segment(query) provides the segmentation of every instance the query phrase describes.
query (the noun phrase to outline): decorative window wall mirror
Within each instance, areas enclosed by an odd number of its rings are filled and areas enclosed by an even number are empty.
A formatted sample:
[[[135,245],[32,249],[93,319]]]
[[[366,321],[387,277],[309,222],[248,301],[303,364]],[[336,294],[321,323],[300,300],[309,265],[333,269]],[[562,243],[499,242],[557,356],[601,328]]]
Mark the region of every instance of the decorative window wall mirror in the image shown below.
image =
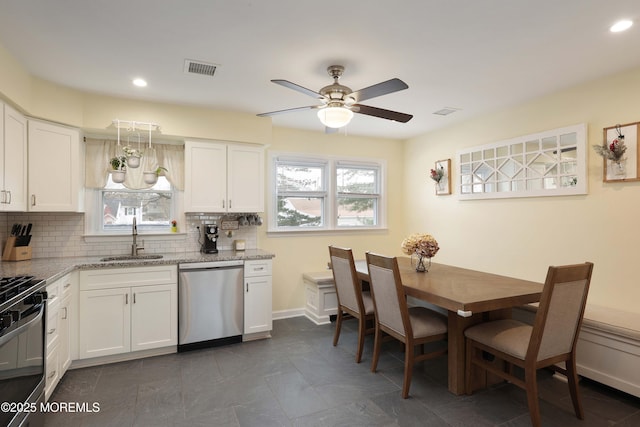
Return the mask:
[[[640,153],[638,149],[637,142],[638,130],[640,126],[640,122],[633,123],[608,127],[603,129],[603,143],[602,147],[594,147],[599,154],[603,156],[603,182],[640,181],[640,173],[639,169],[640,159]],[[620,147],[625,146],[623,151],[618,155]]]
[[[460,199],[479,199],[575,195],[587,193],[586,124],[571,126],[518,137],[511,139],[458,151],[457,187]]]

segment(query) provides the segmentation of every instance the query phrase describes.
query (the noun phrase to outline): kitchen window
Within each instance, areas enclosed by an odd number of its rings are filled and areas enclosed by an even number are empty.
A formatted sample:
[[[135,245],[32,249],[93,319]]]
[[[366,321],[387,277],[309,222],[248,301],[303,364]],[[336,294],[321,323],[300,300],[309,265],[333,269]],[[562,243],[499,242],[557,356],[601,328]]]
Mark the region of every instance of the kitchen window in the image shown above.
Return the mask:
[[[161,176],[153,187],[143,190],[131,190],[126,188],[121,184],[113,183],[110,176],[104,189],[100,190],[100,203],[102,210],[101,231],[106,233],[131,232],[133,218],[136,218],[138,231],[161,232],[169,232],[170,221],[175,218],[174,211],[174,200],[172,187],[165,177]]]
[[[155,234],[170,235],[170,220],[182,220],[182,194],[184,170],[184,146],[167,143],[157,144],[152,148],[146,148],[139,168],[128,168],[125,185],[112,182],[108,160],[121,151],[116,141],[86,138],[85,156],[86,168],[85,185],[87,213],[85,217],[85,233],[89,236],[114,236],[131,234],[133,218],[137,221],[138,231],[147,234]],[[165,168],[164,176],[159,176],[157,183],[150,187],[144,183],[142,173],[146,170],[154,170],[159,164]]]
[[[324,157],[300,157],[272,154],[272,198],[271,198],[269,231],[309,231],[378,229],[383,227],[384,209],[383,199],[384,177],[384,162],[361,159],[343,159]]]

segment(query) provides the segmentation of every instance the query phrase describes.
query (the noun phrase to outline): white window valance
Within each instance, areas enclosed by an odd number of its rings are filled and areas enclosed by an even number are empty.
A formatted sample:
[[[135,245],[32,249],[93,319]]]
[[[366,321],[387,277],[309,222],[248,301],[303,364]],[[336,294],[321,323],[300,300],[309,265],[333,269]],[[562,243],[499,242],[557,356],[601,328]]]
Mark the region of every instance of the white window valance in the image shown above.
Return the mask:
[[[143,182],[143,171],[155,171],[158,166],[166,168],[165,176],[175,189],[182,191],[184,187],[184,145],[154,143],[151,148],[146,148],[139,168],[127,168],[126,178],[123,184],[128,189],[147,189],[153,186]],[[86,138],[85,163],[86,161],[85,186],[89,188],[101,189],[106,185],[110,169],[109,160],[117,155],[122,155],[122,151],[115,140],[109,140]]]

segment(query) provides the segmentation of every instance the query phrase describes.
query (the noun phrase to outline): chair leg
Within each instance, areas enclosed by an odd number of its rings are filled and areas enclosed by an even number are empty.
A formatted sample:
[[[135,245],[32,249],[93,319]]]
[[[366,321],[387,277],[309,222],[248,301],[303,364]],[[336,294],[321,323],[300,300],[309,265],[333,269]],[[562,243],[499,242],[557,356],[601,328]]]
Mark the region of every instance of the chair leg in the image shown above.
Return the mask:
[[[565,361],[565,365],[569,388],[570,393],[576,417],[580,419],[584,419],[584,414],[580,399],[578,384],[578,379],[577,372],[575,364],[576,363],[575,356],[572,356],[569,360]]]
[[[336,327],[334,335],[333,344],[333,346],[337,346],[341,330],[343,314],[339,306],[338,308],[336,322]]]
[[[378,324],[376,324],[375,329],[374,346],[372,362],[371,369],[372,372],[376,372],[377,368],[377,365],[381,348],[381,344],[382,338],[381,336],[382,332],[381,332]]]
[[[360,363],[362,355],[363,350],[366,331],[366,318],[361,316],[358,320],[358,345],[356,355],[356,363]]]
[[[412,374],[414,359],[414,348],[407,343],[405,343],[405,359],[404,376],[402,392],[402,398],[404,399],[408,398],[412,378]]]
[[[532,427],[540,427],[541,423],[541,419],[540,415],[539,406],[537,382],[536,369],[528,366],[525,370],[525,376],[526,390],[528,405]]]

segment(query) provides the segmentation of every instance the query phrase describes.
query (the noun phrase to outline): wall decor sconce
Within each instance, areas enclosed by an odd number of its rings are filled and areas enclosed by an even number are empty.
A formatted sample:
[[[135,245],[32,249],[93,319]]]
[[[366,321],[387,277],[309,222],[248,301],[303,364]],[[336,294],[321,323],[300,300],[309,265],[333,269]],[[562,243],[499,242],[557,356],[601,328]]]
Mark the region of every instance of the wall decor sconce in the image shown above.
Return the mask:
[[[451,170],[451,159],[446,159],[444,160],[439,160],[435,162],[435,168],[430,170],[430,177],[435,183],[436,195],[450,195],[451,193],[450,168]]]
[[[614,126],[608,127],[603,129],[603,141],[602,145],[594,145],[593,147],[597,154],[603,157],[603,182],[617,182],[640,181],[640,154],[637,141],[638,133],[640,122],[636,122],[622,125],[618,124]]]

